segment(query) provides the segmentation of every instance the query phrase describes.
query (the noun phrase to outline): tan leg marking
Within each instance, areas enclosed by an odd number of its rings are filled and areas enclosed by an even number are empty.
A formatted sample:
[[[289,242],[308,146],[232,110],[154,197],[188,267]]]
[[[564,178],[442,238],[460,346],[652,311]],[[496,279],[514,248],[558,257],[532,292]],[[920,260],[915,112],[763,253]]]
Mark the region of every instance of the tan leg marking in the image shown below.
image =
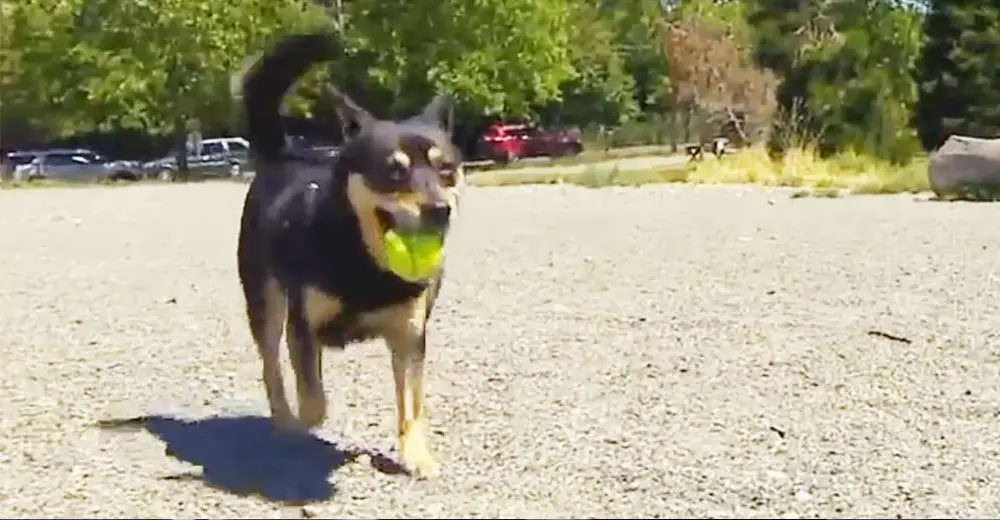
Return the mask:
[[[424,374],[425,354],[425,296],[423,295],[410,302],[368,315],[363,319],[382,330],[391,355],[396,398],[398,446],[402,465],[417,478],[428,478],[436,476],[439,470],[430,448],[428,430],[428,416],[425,404]]]
[[[276,426],[287,429],[295,427],[295,419],[291,412],[285,391],[280,362],[280,354],[281,338],[284,331],[284,324],[287,311],[287,304],[285,295],[278,282],[272,279],[265,283],[265,308],[264,325],[258,336],[254,338],[262,361],[262,374],[272,419]]]

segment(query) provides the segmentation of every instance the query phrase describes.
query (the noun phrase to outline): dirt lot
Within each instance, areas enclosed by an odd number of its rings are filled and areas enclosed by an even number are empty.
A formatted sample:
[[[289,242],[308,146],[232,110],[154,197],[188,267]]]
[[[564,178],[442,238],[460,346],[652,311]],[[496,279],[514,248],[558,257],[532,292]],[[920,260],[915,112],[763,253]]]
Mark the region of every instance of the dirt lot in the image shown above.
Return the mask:
[[[437,481],[417,482],[378,470],[392,442],[394,417],[388,355],[380,345],[365,345],[326,358],[332,416],[316,438],[277,438],[268,433],[257,357],[247,334],[234,263],[238,213],[245,187],[232,184],[0,191],[0,285],[4,355],[0,420],[0,514],[6,516],[235,518],[421,516],[523,517],[810,516],[930,516],[997,517],[1000,513],[1000,275],[1000,205],[917,202],[910,196],[794,200],[785,192],[748,188],[671,187],[593,190],[567,187],[471,189],[453,243],[441,310],[433,326],[429,380],[436,449],[444,473]],[[96,422],[150,415],[145,427],[97,428]],[[282,504],[280,500],[320,499],[307,506]]]

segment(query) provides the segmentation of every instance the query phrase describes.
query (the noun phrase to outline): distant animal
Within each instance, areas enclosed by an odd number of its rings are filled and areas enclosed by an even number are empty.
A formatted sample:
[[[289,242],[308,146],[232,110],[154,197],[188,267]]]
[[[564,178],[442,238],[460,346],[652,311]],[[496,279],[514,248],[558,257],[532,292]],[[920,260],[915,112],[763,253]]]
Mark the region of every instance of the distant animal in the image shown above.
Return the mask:
[[[299,430],[319,426],[326,418],[327,406],[322,369],[322,347],[342,348],[351,343],[381,336],[390,350],[395,386],[400,464],[418,478],[437,474],[437,464],[430,449],[424,383],[427,326],[445,274],[439,265],[418,274],[394,272],[384,237],[416,234],[437,236],[442,245],[457,214],[464,179],[460,154],[452,144],[446,119],[447,96],[437,96],[415,116],[403,119],[378,119],[334,87],[328,87],[341,119],[354,123],[356,130],[335,157],[300,156],[288,147],[278,107],[289,88],[313,66],[343,54],[343,44],[332,34],[316,33],[285,36],[267,51],[251,60],[241,82],[242,103],[256,173],[245,198],[238,243],[238,270],[245,299],[247,320],[263,364],[263,378],[273,422],[281,428]],[[298,416],[293,415],[286,398],[279,361],[280,345],[284,333],[295,375],[298,398]]]

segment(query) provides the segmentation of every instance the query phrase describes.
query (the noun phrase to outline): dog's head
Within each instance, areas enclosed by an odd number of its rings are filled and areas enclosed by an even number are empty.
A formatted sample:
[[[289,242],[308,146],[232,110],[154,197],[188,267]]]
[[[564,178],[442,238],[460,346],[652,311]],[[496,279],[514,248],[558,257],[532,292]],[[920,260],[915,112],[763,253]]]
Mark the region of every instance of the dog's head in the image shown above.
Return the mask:
[[[382,236],[390,229],[403,233],[437,233],[443,238],[457,212],[464,177],[460,152],[452,145],[450,131],[443,122],[448,99],[439,95],[417,115],[401,121],[377,119],[342,93],[330,88],[343,121],[355,122],[358,130],[345,144],[338,157],[338,169],[346,174],[346,196],[360,224],[362,237],[370,254],[377,259],[382,257]]]

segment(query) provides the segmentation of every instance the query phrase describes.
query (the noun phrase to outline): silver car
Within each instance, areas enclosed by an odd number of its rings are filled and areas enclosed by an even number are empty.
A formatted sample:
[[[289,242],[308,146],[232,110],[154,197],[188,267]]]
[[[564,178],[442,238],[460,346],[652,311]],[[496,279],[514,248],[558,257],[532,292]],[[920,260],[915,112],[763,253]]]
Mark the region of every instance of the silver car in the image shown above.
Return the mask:
[[[52,179],[74,181],[118,180],[138,180],[140,176],[139,164],[132,161],[111,161],[90,150],[84,149],[50,149],[44,150],[10,152],[5,159],[16,165],[14,172],[14,178],[31,180],[42,179]]]

